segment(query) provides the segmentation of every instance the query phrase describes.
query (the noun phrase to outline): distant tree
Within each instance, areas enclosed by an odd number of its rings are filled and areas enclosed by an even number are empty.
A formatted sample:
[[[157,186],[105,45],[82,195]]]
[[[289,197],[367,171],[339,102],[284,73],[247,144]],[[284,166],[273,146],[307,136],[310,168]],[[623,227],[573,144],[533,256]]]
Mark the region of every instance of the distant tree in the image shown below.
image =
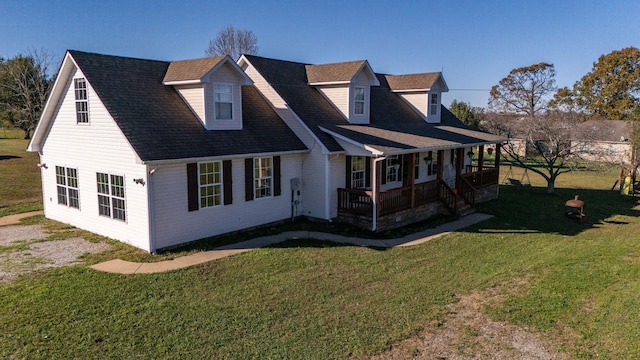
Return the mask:
[[[478,127],[482,118],[485,109],[478,107],[472,107],[469,103],[460,102],[454,99],[450,105],[449,110],[459,119],[465,124],[474,127]]]
[[[239,58],[241,54],[250,54],[254,55],[258,53],[257,37],[251,30],[237,29],[230,25],[227,25],[224,29],[220,30],[215,38],[209,41],[209,45],[204,54],[207,56],[230,55],[235,61]]]
[[[599,57],[598,61],[594,63],[592,71],[583,76],[580,81],[576,82],[573,89],[574,103],[584,107],[590,113],[606,119],[617,120],[630,120],[637,115],[640,104],[640,50],[634,47],[628,47]]]
[[[555,81],[555,71],[554,64],[542,63],[532,65],[511,70],[509,74],[500,81],[498,85],[493,86],[490,92],[489,109],[496,112],[500,112],[525,115],[531,118],[547,109],[547,98],[556,90]]]
[[[40,117],[50,91],[53,79],[48,76],[49,67],[52,62],[52,58],[47,51],[33,51],[26,55],[20,54],[8,60],[3,59],[0,63],[0,114],[14,126],[22,129],[25,133],[24,138],[29,139],[31,133],[35,128]]]

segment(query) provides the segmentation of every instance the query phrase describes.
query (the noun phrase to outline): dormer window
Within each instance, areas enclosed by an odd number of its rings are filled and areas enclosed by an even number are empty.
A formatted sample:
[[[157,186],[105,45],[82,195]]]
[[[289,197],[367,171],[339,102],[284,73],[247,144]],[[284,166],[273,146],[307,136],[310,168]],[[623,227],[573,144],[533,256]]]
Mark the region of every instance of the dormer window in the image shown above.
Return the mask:
[[[365,113],[365,88],[363,87],[355,87],[354,92],[354,114],[357,115],[364,115]]]
[[[430,95],[430,99],[429,112],[430,116],[436,116],[438,113],[439,102],[438,101],[438,94],[432,94]]]
[[[231,84],[227,84],[216,83],[214,86],[214,94],[215,120],[233,120],[233,87]]]

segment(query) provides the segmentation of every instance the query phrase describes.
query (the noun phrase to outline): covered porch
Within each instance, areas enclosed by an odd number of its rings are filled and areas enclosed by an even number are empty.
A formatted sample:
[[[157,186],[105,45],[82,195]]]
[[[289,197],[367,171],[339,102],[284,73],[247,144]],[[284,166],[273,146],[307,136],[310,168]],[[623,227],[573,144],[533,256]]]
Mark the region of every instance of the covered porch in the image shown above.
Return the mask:
[[[403,171],[403,180],[400,186],[392,188],[384,188],[383,183],[389,171],[385,171],[386,157],[370,157],[367,166],[371,168],[369,182],[362,188],[347,188],[354,180],[347,178],[347,187],[338,189],[338,219],[375,231],[382,231],[403,226],[441,214],[449,214],[459,217],[472,212],[476,203],[497,198],[498,192],[500,152],[500,144],[495,146],[495,157],[489,165],[484,160],[485,150],[483,145],[478,146],[477,164],[465,164],[465,156],[469,156],[464,147],[434,150],[434,158],[418,158],[418,153],[408,153],[404,155],[402,164],[394,169]],[[420,181],[416,173],[423,164],[434,174],[426,181]],[[447,165],[449,170],[454,169],[454,178],[445,175],[445,154],[447,150],[451,152],[450,158],[452,164]]]

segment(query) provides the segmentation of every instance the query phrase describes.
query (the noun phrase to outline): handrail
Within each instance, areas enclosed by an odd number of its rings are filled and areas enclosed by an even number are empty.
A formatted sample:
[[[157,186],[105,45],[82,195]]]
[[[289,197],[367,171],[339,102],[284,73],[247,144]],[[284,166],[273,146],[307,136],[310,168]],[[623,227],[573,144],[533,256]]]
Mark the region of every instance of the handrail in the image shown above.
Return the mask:
[[[465,200],[465,202],[469,204],[473,207],[475,206],[475,196],[476,188],[469,182],[467,178],[463,177],[461,179],[460,185],[461,189],[460,193],[461,197]]]
[[[454,214],[457,214],[457,195],[443,180],[439,180],[438,184],[440,196],[443,201],[448,208],[453,211]]]

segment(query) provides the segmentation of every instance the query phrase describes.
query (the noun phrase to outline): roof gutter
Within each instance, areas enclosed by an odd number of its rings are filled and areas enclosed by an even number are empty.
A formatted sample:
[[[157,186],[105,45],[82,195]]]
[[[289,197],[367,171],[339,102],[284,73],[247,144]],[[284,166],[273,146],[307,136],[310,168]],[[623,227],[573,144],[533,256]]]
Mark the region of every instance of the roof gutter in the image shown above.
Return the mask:
[[[282,152],[267,152],[259,153],[237,154],[222,155],[216,156],[202,157],[198,157],[182,158],[174,159],[154,160],[142,161],[142,164],[149,165],[173,164],[189,162],[212,161],[226,159],[232,159],[254,157],[261,157],[279,155],[287,155],[307,153],[311,150],[304,149],[306,150],[297,150]]]

